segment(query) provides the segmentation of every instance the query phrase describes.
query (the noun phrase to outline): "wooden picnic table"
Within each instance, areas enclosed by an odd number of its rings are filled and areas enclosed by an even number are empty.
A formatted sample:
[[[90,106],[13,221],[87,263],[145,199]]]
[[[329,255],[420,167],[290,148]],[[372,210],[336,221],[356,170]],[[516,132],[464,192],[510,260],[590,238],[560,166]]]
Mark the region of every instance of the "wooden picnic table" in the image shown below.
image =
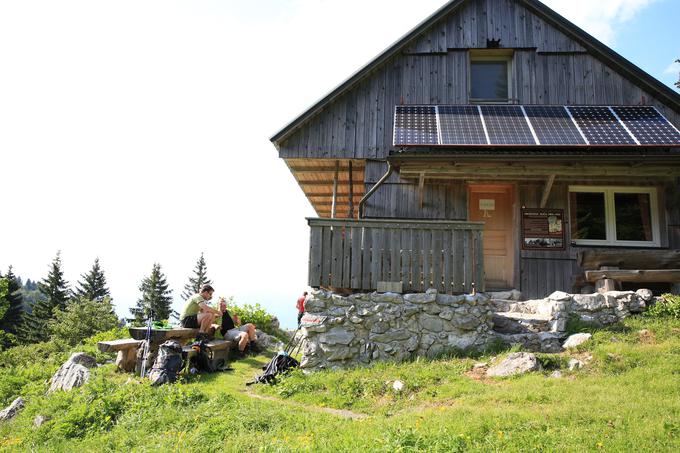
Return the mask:
[[[178,340],[181,342],[190,340],[196,337],[199,332],[199,329],[176,327],[178,328],[166,329],[151,329],[151,343],[160,345],[162,343],[168,340]],[[147,331],[147,327],[130,327],[129,330],[131,337],[136,340],[146,340]]]

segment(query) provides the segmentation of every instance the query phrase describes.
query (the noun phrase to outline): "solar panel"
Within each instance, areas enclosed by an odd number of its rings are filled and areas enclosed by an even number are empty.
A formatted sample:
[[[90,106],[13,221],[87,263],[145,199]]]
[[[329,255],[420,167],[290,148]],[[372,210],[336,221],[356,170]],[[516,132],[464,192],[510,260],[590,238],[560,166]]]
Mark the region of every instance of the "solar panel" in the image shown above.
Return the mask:
[[[441,132],[442,145],[456,145],[460,144],[473,145],[488,145],[486,136],[479,111],[476,106],[438,106],[439,120],[439,125]]]
[[[400,145],[435,145],[439,144],[436,111],[435,106],[400,106],[395,107],[395,117],[393,142],[395,146]]]
[[[635,141],[618,120],[608,107],[580,107],[568,106],[567,108],[580,128],[590,145],[636,145]]]
[[[483,105],[481,108],[485,125],[491,145],[537,145],[521,107],[513,105]]]
[[[680,146],[680,132],[671,125],[654,107],[644,106],[635,106],[631,107],[612,107],[612,108],[629,130],[636,138],[641,145],[673,145]]]
[[[533,106],[524,106],[524,110],[532,125],[535,133],[541,145],[586,145],[586,142],[566,110],[563,106]]]

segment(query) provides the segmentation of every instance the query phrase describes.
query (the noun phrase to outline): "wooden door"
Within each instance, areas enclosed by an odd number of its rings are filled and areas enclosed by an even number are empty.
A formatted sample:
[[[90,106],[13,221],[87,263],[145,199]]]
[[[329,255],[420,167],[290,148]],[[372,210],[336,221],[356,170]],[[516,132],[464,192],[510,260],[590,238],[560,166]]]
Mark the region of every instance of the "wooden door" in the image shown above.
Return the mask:
[[[514,274],[516,250],[514,220],[514,187],[510,185],[469,185],[469,220],[474,221],[485,221],[485,226],[483,232],[485,280],[487,289],[508,289],[514,287]]]

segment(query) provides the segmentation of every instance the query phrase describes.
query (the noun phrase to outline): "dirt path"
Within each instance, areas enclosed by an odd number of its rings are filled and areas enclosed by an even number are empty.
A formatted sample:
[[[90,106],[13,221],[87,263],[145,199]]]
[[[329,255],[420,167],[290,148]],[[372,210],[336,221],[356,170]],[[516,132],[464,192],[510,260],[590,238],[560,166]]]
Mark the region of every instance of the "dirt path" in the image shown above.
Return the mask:
[[[367,414],[359,413],[348,410],[345,410],[330,408],[314,406],[296,402],[283,400],[275,397],[256,394],[248,390],[244,392],[247,396],[257,399],[290,405],[316,412],[321,412],[352,420],[358,420],[365,419],[369,417]]]

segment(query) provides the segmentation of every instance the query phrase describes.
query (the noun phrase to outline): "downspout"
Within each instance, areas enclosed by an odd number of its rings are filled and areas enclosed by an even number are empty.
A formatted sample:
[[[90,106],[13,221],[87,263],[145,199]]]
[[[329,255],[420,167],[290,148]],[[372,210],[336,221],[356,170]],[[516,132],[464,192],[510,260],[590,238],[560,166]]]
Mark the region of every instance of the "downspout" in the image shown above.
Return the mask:
[[[389,178],[393,171],[393,168],[391,162],[387,161],[388,168],[386,172],[380,179],[362,198],[359,203],[358,210],[358,219],[363,218],[363,208],[365,203],[380,186]]]

